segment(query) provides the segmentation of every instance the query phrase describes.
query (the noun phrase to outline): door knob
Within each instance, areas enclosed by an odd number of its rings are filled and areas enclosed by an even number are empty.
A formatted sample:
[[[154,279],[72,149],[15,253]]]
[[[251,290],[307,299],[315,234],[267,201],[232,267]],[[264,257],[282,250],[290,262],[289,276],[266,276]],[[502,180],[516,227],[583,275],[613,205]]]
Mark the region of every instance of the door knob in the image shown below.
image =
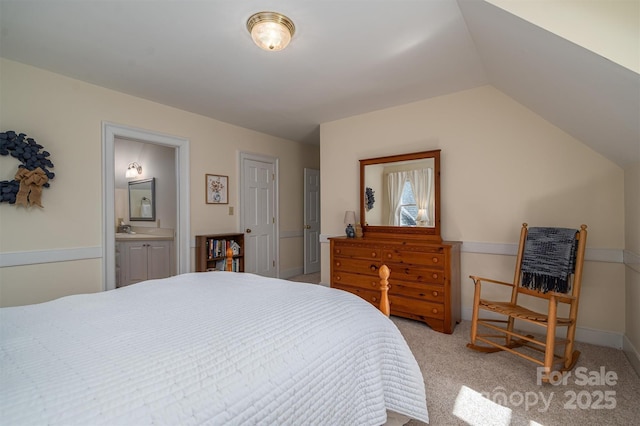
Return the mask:
[[[305,229],[311,229],[311,226],[309,225],[305,225]]]
[[[247,228],[245,232],[247,233],[251,233],[251,229],[249,228]]]

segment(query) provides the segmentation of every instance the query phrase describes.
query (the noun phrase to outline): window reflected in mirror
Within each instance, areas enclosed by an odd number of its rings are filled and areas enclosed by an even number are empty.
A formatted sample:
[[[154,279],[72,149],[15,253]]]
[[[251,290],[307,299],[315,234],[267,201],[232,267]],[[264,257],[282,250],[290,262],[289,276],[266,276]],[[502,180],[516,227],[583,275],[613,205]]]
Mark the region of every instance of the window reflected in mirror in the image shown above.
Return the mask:
[[[426,159],[402,161],[380,164],[373,164],[365,166],[365,198],[367,198],[367,189],[377,195],[376,202],[370,208],[366,209],[366,224],[372,226],[422,226],[431,227],[435,226],[435,217],[434,162],[433,158]]]

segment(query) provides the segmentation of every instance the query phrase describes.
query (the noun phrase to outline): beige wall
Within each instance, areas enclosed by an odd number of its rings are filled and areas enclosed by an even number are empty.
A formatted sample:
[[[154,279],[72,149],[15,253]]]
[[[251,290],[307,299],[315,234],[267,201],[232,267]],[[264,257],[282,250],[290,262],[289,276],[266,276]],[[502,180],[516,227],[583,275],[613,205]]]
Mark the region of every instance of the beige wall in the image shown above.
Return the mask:
[[[577,227],[583,223],[589,225],[588,248],[621,252],[624,247],[624,175],[622,169],[491,86],[475,89],[323,124],[321,128],[321,163],[322,235],[342,235],[344,210],[358,210],[358,159],[441,148],[442,232],[444,239],[484,243],[517,243],[521,222],[535,226]],[[623,263],[587,262],[578,325],[584,328],[623,333],[625,326],[625,269]],[[475,274],[510,280],[513,273],[514,257],[464,252],[462,256],[462,277]],[[463,311],[470,309],[473,290],[470,279],[464,278],[462,284]],[[322,282],[329,282],[329,244],[323,244]]]
[[[0,254],[30,251],[102,247],[102,148],[101,123],[105,121],[190,139],[191,234],[238,231],[239,215],[228,216],[228,205],[205,205],[204,177],[206,173],[228,175],[230,179],[229,206],[238,206],[238,159],[240,150],[279,158],[280,170],[280,233],[289,231],[294,236],[282,240],[280,246],[280,269],[302,268],[302,251],[303,203],[302,184],[304,167],[319,168],[318,147],[293,142],[270,136],[96,86],[7,60],[1,59],[0,64],[0,129],[22,131],[43,145],[51,154],[56,176],[43,194],[43,209],[23,209],[3,202],[0,206]],[[102,260],[87,260],[0,268],[0,306],[39,302],[73,293],[101,291]],[[0,155],[0,180],[12,179],[17,167],[16,159]],[[78,264],[83,264],[83,280],[78,279]]]
[[[626,219],[625,248],[625,261],[629,264],[626,270],[626,337],[633,348],[625,348],[635,363],[636,370],[640,373],[640,322],[640,205],[640,161],[625,168],[625,215]]]
[[[554,33],[588,49],[625,67],[640,74],[640,2],[636,0],[593,0],[589,1],[579,0],[566,0],[562,1],[536,0],[521,1],[505,0],[486,0],[489,2]]]

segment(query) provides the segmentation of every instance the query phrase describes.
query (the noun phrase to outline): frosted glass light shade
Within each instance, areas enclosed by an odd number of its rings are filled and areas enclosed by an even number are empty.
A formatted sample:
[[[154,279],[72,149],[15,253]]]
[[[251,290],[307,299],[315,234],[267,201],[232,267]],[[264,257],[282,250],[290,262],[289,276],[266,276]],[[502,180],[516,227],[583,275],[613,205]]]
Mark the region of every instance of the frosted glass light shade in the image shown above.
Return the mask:
[[[292,21],[285,16],[275,12],[260,12],[251,16],[247,22],[247,28],[251,34],[253,41],[261,48],[268,51],[278,51],[284,49],[289,43],[295,31],[295,27]]]
[[[125,173],[125,177],[128,178],[134,178],[138,176],[138,175],[142,173],[142,167],[136,162],[131,162],[133,163],[129,163],[128,167]]]

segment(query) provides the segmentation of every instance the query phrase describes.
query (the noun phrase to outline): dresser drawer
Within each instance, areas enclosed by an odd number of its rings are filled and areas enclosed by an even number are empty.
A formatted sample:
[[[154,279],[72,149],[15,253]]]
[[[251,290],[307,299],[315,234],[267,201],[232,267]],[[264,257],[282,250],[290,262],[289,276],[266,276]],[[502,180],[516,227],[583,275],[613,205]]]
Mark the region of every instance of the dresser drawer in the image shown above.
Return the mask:
[[[334,272],[341,271],[346,271],[359,274],[373,275],[378,276],[378,270],[381,265],[379,262],[359,259],[340,257],[333,257],[332,261],[333,270]]]
[[[439,319],[444,319],[445,313],[445,308],[444,304],[418,300],[416,299],[402,297],[389,294],[389,298],[391,310],[391,314],[394,315],[394,311],[397,311],[411,313],[425,317]]]
[[[403,281],[414,281],[416,282],[443,285],[445,282],[444,270],[437,267],[426,267],[422,265],[399,264],[395,263],[385,263],[389,268],[391,272],[391,278]]]
[[[410,282],[399,282],[396,280],[390,280],[390,286],[389,295],[409,297],[421,300],[445,304],[445,295],[444,286],[414,283]]]
[[[334,285],[331,287],[346,291],[347,291],[360,297],[367,301],[373,305],[377,308],[379,308],[380,300],[380,292],[374,291],[365,290],[361,288],[346,286],[338,285]]]
[[[333,256],[348,257],[366,259],[379,260],[381,256],[381,251],[379,248],[354,245],[342,244],[335,244],[333,251]]]
[[[445,258],[445,254],[441,251],[437,250],[429,251],[413,251],[400,249],[384,249],[382,255],[382,263],[401,263],[415,265],[423,265],[441,269],[444,268]]]
[[[351,286],[374,291],[379,291],[380,283],[380,279],[378,275],[367,275],[352,273],[341,271],[334,271],[331,282],[334,284]]]

